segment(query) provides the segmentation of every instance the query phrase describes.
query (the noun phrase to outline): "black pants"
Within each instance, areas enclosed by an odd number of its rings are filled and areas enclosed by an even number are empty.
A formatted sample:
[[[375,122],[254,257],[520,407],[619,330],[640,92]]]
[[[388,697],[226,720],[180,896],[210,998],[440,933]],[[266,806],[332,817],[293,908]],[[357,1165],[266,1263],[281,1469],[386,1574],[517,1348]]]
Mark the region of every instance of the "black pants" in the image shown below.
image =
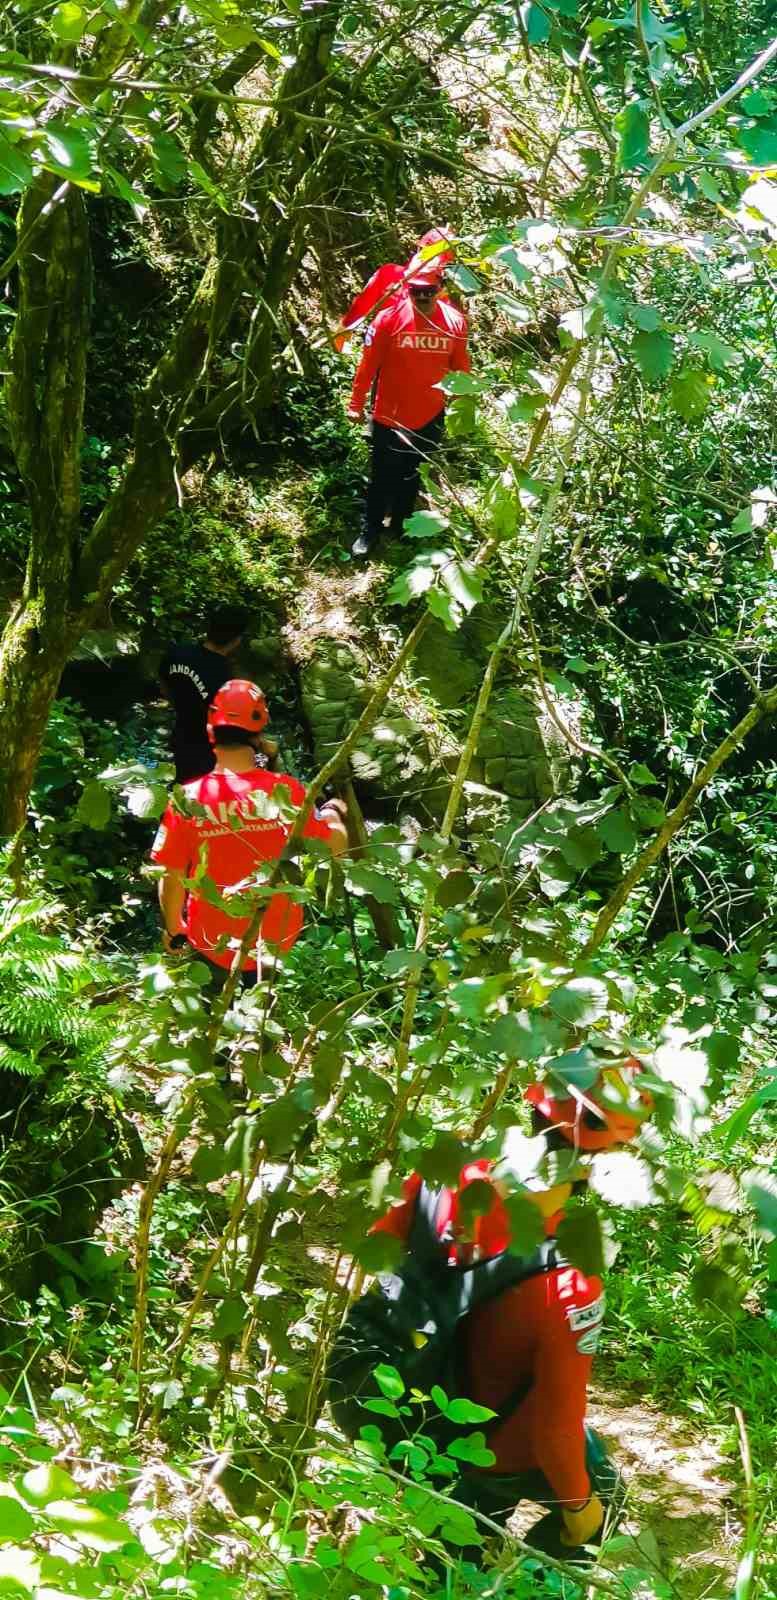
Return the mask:
[[[380,538],[384,517],[391,514],[391,530],[396,535],[401,535],[405,519],[412,514],[419,487],[419,469],[423,462],[433,457],[442,436],[444,415],[442,411],[426,425],[414,431],[388,427],[377,421],[373,423],[371,466],[366,505],[364,536],[370,544]]]
[[[460,1479],[452,1491],[452,1498],[469,1508],[478,1511],[505,1528],[517,1505],[523,1500],[529,1500],[549,1508],[524,1536],[524,1541],[539,1552],[567,1561],[585,1560],[585,1551],[562,1544],[563,1521],[560,1506],[549,1483],[540,1470],[533,1470],[514,1475],[493,1474],[473,1472]],[[625,1491],[619,1471],[610,1458],[600,1437],[592,1428],[586,1427],[586,1465],[593,1492],[598,1495],[606,1511],[609,1533],[622,1512]],[[475,1546],[457,1552],[462,1559],[479,1565],[482,1552]],[[601,1537],[601,1531],[590,1543],[597,1544]]]

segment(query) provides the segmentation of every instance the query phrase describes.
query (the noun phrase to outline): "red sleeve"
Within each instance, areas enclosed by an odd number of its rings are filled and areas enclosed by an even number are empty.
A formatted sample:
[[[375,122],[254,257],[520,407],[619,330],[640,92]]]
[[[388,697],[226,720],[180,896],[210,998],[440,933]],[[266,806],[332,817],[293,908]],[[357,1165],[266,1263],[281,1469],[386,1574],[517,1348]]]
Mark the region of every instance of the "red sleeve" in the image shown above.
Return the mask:
[[[370,312],[387,293],[402,282],[403,268],[397,264],[384,264],[374,273],[363,288],[355,297],[341,319],[343,327],[349,328],[367,316]]]
[[[420,1174],[413,1174],[403,1182],[403,1200],[392,1206],[385,1215],[374,1224],[370,1231],[387,1233],[402,1241],[407,1242],[414,1218],[417,1198],[422,1182]]]
[[[151,852],[152,861],[167,868],[188,871],[193,864],[194,856],[192,845],[192,833],[189,819],[169,805],[160,823]]]
[[[585,1440],[584,1427],[588,1383],[605,1303],[600,1279],[588,1278],[570,1266],[534,1283],[545,1296],[541,1330],[538,1338],[531,1405],[533,1455],[561,1502],[576,1504],[586,1500],[592,1491],[585,1463]]]
[[[361,415],[371,386],[384,360],[388,347],[388,339],[387,324],[391,315],[390,310],[385,320],[382,312],[369,329],[366,337],[364,350],[354,378],[350,403],[350,408]]]

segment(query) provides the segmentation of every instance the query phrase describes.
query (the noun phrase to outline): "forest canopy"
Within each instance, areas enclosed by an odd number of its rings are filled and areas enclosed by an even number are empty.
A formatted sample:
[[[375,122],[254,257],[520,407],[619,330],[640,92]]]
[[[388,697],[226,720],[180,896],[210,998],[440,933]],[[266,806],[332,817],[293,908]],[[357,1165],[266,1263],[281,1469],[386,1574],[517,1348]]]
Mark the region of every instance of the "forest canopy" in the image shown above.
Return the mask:
[[[0,217],[2,268],[0,767],[1,1403],[0,1584],[14,1600],[41,1594],[97,1600],[169,1590],[193,1600],[450,1596],[771,1597],[775,1588],[777,757],[777,482],[777,36],[765,0],[444,2],[338,0],[0,3]],[[514,1260],[533,1260],[547,1232],[536,1194],[563,1192],[556,1242],[572,1275],[607,1287],[607,1313],[576,1307],[579,1349],[597,1353],[588,1409],[626,1483],[620,1524],[586,1572],[504,1530],[466,1491],[496,1463],[493,1407],[434,1383],[423,1393],[384,1359],[365,1426],[347,1438],[325,1378],[345,1315],[379,1274],[400,1272],[403,1240],[382,1223],[409,1179],[456,1194],[458,1248],[473,1248],[493,1203],[496,1171]],[[254,814],[281,842],[226,883],[163,851],[206,821],[207,806],[182,787],[169,708],[171,647],[214,645],[214,605],[235,615],[234,676],[260,685],[267,727],[267,780]],[[469,350],[434,386],[439,430],[421,467],[418,506],[357,550],[381,437],[355,418],[350,383],[394,305],[417,327],[412,281],[439,268],[443,322]],[[594,1117],[616,1081],[633,1117],[618,1147],[540,1138],[539,1104]],[[233,936],[214,963],[169,924],[170,874]],[[347,303],[381,264],[398,263],[392,289],[346,334]],[[296,933],[268,950],[261,929],[280,892]],[[246,821],[240,810],[220,817],[233,842]],[[345,853],[329,851],[331,827],[348,829]]]

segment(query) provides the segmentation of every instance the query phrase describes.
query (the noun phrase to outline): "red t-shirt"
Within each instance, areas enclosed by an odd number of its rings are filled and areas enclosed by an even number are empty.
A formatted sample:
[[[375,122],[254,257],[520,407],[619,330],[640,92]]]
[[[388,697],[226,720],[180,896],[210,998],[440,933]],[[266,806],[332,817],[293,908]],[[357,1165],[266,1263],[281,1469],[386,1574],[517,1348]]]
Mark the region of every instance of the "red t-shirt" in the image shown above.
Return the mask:
[[[435,386],[451,371],[469,371],[466,319],[449,301],[440,298],[428,314],[415,307],[409,295],[403,292],[375,318],[366,335],[364,351],[353,382],[350,408],[361,413],[374,378],[378,379],[373,412],[375,420],[389,427],[421,428],[441,412],[445,403],[445,393]]]
[[[488,1432],[488,1444],[497,1458],[491,1472],[505,1474],[541,1469],[559,1501],[580,1504],[592,1491],[586,1467],[584,1427],[587,1387],[604,1311],[603,1282],[596,1276],[588,1277],[572,1266],[563,1266],[529,1279],[472,1312],[464,1326],[469,1398],[496,1411],[524,1379],[531,1379],[531,1389],[509,1418]],[[489,1212],[476,1221],[467,1245],[450,1251],[454,1260],[476,1249],[480,1259],[499,1253],[509,1240],[509,1219],[498,1194]],[[422,1180],[415,1174],[404,1183],[404,1198],[375,1227],[407,1241],[415,1211],[416,1199]],[[462,1167],[458,1191],[446,1191],[436,1219],[441,1234],[450,1222],[455,1235],[459,1192],[471,1182],[489,1177],[490,1164],[481,1160]]]
[[[223,891],[250,877],[260,862],[279,859],[294,820],[277,812],[282,797],[298,809],[305,800],[305,787],[295,778],[258,769],[249,773],[213,772],[183,786],[186,798],[207,809],[204,816],[187,816],[169,805],[162,819],[151,854],[154,863],[182,871],[190,878],[201,862],[208,877]],[[190,891],[185,902],[184,923],[188,941],[214,965],[230,968],[235,950],[251,920],[249,916],[232,916]],[[303,908],[280,892],[271,898],[260,924],[259,939],[285,952],[293,946],[303,926]],[[312,815],[304,827],[305,836],[329,840],[329,825]],[[244,962],[244,971],[257,967],[254,952]],[[271,798],[283,786],[285,796],[275,795],[274,807]]]

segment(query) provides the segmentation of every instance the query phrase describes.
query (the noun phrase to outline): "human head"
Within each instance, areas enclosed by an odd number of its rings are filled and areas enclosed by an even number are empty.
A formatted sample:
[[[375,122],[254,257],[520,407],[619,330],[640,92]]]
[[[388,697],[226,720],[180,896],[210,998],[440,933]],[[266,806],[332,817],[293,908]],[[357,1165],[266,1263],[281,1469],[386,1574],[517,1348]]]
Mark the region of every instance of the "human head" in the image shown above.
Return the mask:
[[[218,690],[208,709],[207,731],[210,742],[219,748],[234,748],[249,745],[255,748],[258,739],[270,719],[263,691],[255,683],[242,679],[231,679]]]
[[[550,1148],[568,1148],[589,1153],[612,1150],[634,1139],[653,1108],[653,1096],[636,1081],[645,1070],[637,1057],[629,1056],[625,1060],[602,1068],[594,1084],[584,1090],[558,1098],[545,1085],[535,1084],[527,1089],[525,1098],[532,1107],[534,1132],[543,1134]]]
[[[224,653],[230,653],[238,648],[246,623],[246,614],[242,609],[234,605],[216,604],[209,609],[206,619],[206,641]]]
[[[409,277],[418,270],[441,274],[446,266],[454,261],[454,250],[450,242],[449,231],[433,227],[420,237],[414,253],[407,264],[406,271]],[[433,256],[426,253],[431,246],[437,247]]]
[[[432,309],[443,287],[443,276],[436,264],[434,272],[420,270],[407,280],[407,289],[413,304],[423,311],[428,311]]]

